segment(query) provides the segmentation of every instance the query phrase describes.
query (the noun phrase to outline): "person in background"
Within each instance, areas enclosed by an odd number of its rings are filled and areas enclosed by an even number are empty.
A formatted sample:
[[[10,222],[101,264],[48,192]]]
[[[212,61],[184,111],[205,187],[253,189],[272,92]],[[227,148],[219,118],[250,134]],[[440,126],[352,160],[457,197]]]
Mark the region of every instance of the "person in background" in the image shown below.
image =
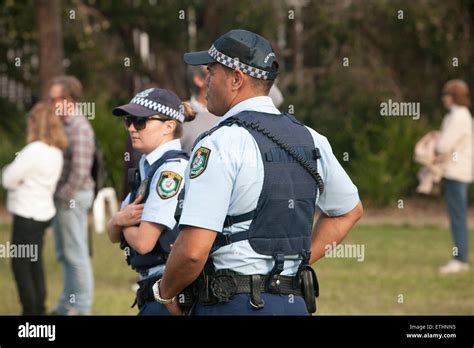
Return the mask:
[[[207,105],[205,81],[207,76],[207,71],[205,66],[188,66],[187,68],[186,79],[191,95],[189,102],[191,106],[196,113],[196,118],[191,122],[187,122],[183,124],[183,135],[181,139],[182,149],[189,154],[190,154],[194,143],[198,136],[204,132],[209,130],[219,122],[219,118],[211,113],[207,109]]]
[[[443,176],[443,188],[450,219],[450,225],[455,247],[453,251],[454,258],[440,268],[440,272],[444,274],[461,272],[469,269],[468,257],[467,197],[469,184],[473,178],[473,144],[472,117],[468,108],[470,104],[469,89],[466,83],[461,80],[450,80],[444,85],[442,96],[443,105],[449,111],[444,117],[439,138],[436,145],[436,152],[441,155],[449,155],[450,159],[446,164]]]
[[[61,315],[85,315],[90,314],[93,297],[93,279],[92,268],[89,254],[88,233],[88,211],[92,205],[94,197],[94,182],[91,175],[95,148],[94,132],[87,118],[79,113],[76,102],[80,100],[82,92],[82,86],[79,80],[72,76],[59,76],[53,80],[49,93],[49,99],[59,117],[63,122],[69,145],[68,149],[64,152],[64,164],[62,174],[55,195],[57,213],[53,223],[57,257],[59,261],[63,263],[63,289],[56,307],[52,314]]]
[[[50,224],[56,212],[53,197],[61,172],[63,164],[63,156],[62,152],[68,144],[62,123],[50,106],[45,103],[37,103],[29,113],[27,125],[27,144],[19,153],[14,161],[3,169],[3,186],[8,190],[7,209],[13,216],[12,244],[17,246],[26,245],[33,250],[29,258],[12,258],[12,267],[22,307],[22,315],[45,315],[45,307],[46,289],[42,255],[44,231]]]

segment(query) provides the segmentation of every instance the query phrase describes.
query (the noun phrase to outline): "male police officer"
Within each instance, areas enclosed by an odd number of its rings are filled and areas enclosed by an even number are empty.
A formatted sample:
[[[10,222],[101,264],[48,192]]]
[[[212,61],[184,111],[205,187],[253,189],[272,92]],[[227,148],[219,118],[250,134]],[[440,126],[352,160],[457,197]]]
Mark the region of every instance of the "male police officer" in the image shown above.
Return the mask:
[[[194,281],[197,298],[193,311],[193,315],[307,315],[315,310],[315,299],[318,293],[316,276],[310,265],[324,256],[325,246],[340,242],[363,213],[357,190],[335,157],[326,138],[300,123],[292,116],[278,111],[267,94],[278,72],[276,56],[269,42],[257,34],[244,30],[233,30],[218,38],[208,51],[184,54],[185,63],[193,65],[207,65],[209,72],[206,82],[209,112],[223,117],[218,126],[203,134],[194,146],[192,160],[186,171],[185,197],[179,223],[181,232],[173,247],[163,278],[153,286],[155,299],[166,305],[171,314],[184,314],[175,295]],[[316,206],[322,213],[313,230],[312,224]]]

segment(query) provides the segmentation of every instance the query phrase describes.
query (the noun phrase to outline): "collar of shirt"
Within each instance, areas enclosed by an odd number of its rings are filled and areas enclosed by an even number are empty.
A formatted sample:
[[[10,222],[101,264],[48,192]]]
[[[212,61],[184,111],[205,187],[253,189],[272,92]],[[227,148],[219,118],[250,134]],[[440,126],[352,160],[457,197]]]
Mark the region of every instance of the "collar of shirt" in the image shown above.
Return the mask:
[[[257,97],[249,98],[235,105],[226,113],[225,113],[220,122],[222,122],[227,119],[243,111],[254,111],[273,114],[282,114],[275,106],[271,98],[267,96],[259,96]]]
[[[140,168],[144,168],[145,164],[145,160],[147,162],[148,166],[150,166],[160,158],[162,157],[164,153],[170,150],[181,150],[181,144],[179,139],[174,139],[161,145],[150,153],[146,155],[142,155],[141,159],[140,160]]]

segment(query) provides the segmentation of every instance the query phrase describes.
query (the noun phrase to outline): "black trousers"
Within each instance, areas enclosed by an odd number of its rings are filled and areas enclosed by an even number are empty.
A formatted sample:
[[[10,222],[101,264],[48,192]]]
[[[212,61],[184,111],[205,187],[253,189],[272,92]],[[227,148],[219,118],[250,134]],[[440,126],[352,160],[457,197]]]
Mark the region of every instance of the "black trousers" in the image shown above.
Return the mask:
[[[44,233],[46,228],[50,225],[51,221],[43,222],[14,215],[13,219],[12,244],[17,247],[21,245],[30,245],[29,249],[35,246],[37,254],[35,258],[29,257],[12,257],[12,267],[19,295],[23,310],[23,315],[45,315],[45,309],[46,290],[42,254]]]

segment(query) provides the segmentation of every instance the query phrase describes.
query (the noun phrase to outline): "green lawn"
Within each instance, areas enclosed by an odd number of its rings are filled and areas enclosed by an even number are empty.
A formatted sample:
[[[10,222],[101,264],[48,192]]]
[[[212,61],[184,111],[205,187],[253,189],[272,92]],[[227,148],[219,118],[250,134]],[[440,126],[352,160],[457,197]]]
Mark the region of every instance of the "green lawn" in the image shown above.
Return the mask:
[[[320,284],[320,297],[318,301],[318,314],[330,315],[357,314],[474,314],[474,271],[460,275],[442,276],[437,273],[438,267],[448,260],[452,246],[448,230],[433,227],[391,226],[361,226],[355,228],[344,243],[365,245],[365,260],[359,263],[355,258],[326,258],[317,263],[316,268]],[[136,314],[136,309],[129,308],[133,300],[132,284],[136,278],[134,273],[126,266],[122,253],[118,247],[109,243],[106,234],[94,234],[94,257],[95,297],[93,313],[110,315],[117,314],[131,315]],[[0,315],[19,314],[20,310],[15,286],[10,268],[10,262],[6,259],[0,259]],[[47,308],[51,310],[61,289],[61,269],[54,257],[52,237],[47,234],[45,244],[45,267],[47,275],[48,293]],[[10,237],[10,226],[0,225],[0,243],[5,243]],[[474,250],[471,237],[471,255]]]

